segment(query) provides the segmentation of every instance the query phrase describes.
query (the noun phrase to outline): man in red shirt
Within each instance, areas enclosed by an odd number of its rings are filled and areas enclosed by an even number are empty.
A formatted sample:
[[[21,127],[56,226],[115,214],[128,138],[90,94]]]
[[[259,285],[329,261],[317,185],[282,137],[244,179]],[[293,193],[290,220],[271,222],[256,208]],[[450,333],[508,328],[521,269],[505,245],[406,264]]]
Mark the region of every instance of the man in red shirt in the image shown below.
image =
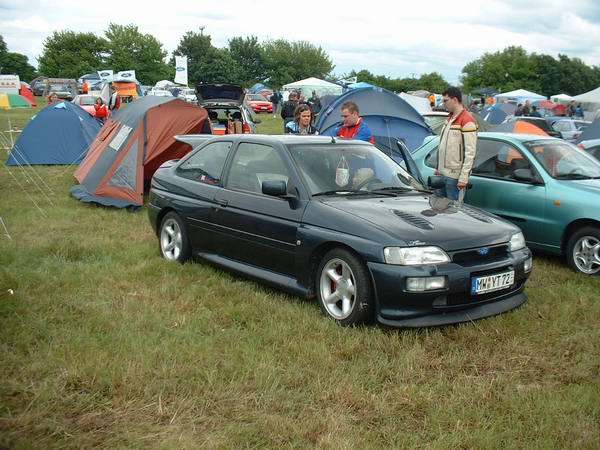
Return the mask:
[[[366,141],[374,144],[375,140],[371,131],[360,116],[358,106],[355,102],[347,101],[341,105],[341,112],[342,122],[336,130],[336,136],[343,138]]]

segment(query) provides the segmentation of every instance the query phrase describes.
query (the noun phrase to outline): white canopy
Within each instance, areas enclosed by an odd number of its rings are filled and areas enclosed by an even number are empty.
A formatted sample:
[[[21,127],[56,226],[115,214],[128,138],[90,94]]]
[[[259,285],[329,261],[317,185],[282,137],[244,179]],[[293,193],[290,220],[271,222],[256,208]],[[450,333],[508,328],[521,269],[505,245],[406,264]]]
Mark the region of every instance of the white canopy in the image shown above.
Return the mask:
[[[173,82],[169,80],[159,80],[155,85],[155,87],[163,89],[168,87],[170,86],[174,86],[177,85]]]
[[[557,103],[567,103],[574,99],[570,96],[566,94],[560,94],[554,95],[550,97],[550,101]]]
[[[546,99],[546,97],[542,95],[523,89],[517,89],[509,92],[498,94],[495,97],[496,101],[509,100],[513,100],[519,103],[523,103],[528,100],[531,102],[538,100]]]
[[[306,79],[297,81],[283,86],[283,89],[288,90],[296,90],[301,91],[304,96],[309,97],[311,96],[314,90],[318,96],[329,95],[341,95],[343,87],[333,83],[313,77],[311,77]]]
[[[587,103],[593,103],[600,104],[600,87],[597,88],[591,91],[572,97],[572,100],[575,100],[576,102]]]
[[[408,103],[416,110],[420,113],[428,112],[432,110],[428,99],[421,97],[401,92],[399,96]]]

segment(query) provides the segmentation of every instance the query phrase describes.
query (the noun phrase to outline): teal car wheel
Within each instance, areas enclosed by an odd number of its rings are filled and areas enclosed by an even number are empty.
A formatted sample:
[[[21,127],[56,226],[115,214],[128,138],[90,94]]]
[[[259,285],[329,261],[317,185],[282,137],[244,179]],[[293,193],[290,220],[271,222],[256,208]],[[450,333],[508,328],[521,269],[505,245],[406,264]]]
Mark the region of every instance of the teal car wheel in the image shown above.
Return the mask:
[[[570,267],[574,270],[589,275],[595,275],[600,273],[600,228],[592,227],[584,227],[574,233],[569,239],[567,247],[567,260]]]

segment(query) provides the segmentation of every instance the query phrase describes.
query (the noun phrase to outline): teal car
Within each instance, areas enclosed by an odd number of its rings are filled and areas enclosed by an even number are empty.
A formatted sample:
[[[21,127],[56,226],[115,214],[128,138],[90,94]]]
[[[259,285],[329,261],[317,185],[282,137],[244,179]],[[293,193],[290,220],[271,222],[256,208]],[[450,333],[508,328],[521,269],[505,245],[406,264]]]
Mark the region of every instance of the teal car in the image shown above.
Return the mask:
[[[527,244],[531,249],[565,256],[568,264],[573,270],[591,275],[600,273],[600,162],[571,144],[555,138],[521,134],[487,132],[478,134],[477,152],[469,182],[471,186],[466,193],[465,202],[486,210],[511,221],[523,231]],[[424,179],[435,174],[439,138],[435,137],[425,143],[412,154],[414,160]]]

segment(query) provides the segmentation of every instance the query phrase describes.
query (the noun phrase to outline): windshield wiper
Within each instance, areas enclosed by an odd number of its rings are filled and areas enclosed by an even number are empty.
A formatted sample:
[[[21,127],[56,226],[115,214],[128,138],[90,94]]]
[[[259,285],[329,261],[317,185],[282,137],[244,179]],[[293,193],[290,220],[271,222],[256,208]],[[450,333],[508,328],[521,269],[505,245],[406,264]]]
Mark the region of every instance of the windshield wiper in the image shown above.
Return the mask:
[[[372,192],[387,191],[390,192],[409,192],[416,191],[416,189],[408,187],[396,186],[387,186],[389,187],[384,187],[372,190],[368,192]]]
[[[600,176],[592,176],[580,174],[560,174],[555,176],[556,179],[562,179],[581,180],[585,180],[600,179]]]
[[[323,191],[311,195],[314,196],[341,195],[353,195],[357,194],[362,195],[377,195],[396,196],[392,193],[380,192],[382,193],[372,191],[362,190],[357,190],[342,189],[338,190]]]

